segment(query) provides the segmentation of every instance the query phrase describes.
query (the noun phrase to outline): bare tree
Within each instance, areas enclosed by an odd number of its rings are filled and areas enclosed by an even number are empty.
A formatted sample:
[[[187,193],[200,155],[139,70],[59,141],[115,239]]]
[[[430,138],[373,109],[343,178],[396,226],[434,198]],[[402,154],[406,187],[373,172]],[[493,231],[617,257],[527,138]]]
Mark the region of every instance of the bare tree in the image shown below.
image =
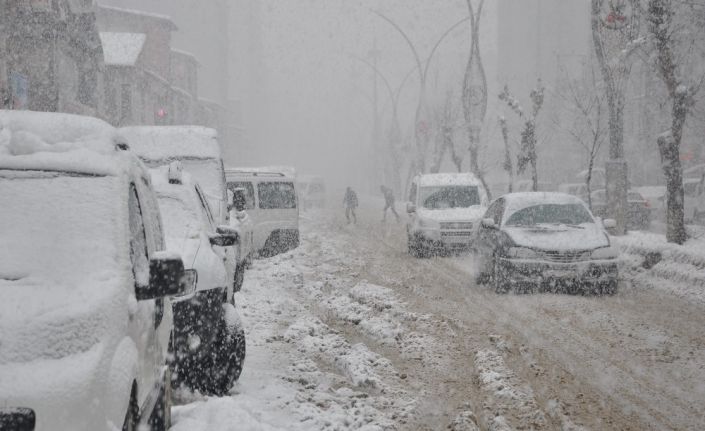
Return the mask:
[[[624,155],[624,122],[625,92],[631,71],[631,54],[639,43],[640,24],[638,10],[639,0],[592,0],[591,15],[592,34],[596,57],[602,73],[609,112],[609,159],[606,165],[607,182],[606,186],[608,210],[609,215],[617,221],[616,233],[624,234],[626,226],[627,192],[628,182],[627,165]]]
[[[509,181],[508,186],[508,191],[510,194],[513,190],[514,176],[514,170],[512,160],[512,156],[510,143],[509,138],[509,130],[506,119],[502,114],[499,118],[499,122],[504,143],[505,148],[504,156],[503,169],[507,172]]]
[[[671,107],[670,129],[658,137],[657,141],[662,163],[662,167],[666,178],[667,198],[667,241],[680,244],[686,241],[684,218],[684,196],[682,167],[680,157],[680,146],[686,121],[694,103],[695,97],[703,78],[701,74],[699,82],[688,81],[687,76],[692,74],[692,68],[688,67],[688,59],[693,57],[692,47],[695,41],[693,34],[697,29],[693,22],[689,22],[689,8],[686,3],[669,0],[647,0],[647,16],[650,46],[653,50],[653,62],[658,74],[667,90]]]
[[[588,205],[592,209],[591,194],[591,183],[596,159],[608,135],[605,119],[606,112],[605,93],[600,89],[594,68],[590,64],[588,76],[581,80],[573,79],[568,79],[564,86],[564,90],[558,93],[568,106],[572,121],[569,126],[564,128],[574,140],[587,153],[587,174],[585,179],[587,191]]]
[[[532,103],[532,108],[531,115],[527,115],[522,108],[518,100],[510,94],[508,86],[505,85],[503,92],[499,96],[500,100],[506,102],[509,107],[524,121],[524,127],[521,136],[521,145],[517,163],[517,172],[521,174],[525,171],[528,164],[531,168],[532,184],[533,191],[538,191],[537,153],[536,148],[537,139],[536,132],[536,120],[543,106],[545,89],[539,79],[537,87],[531,91],[530,96]]]

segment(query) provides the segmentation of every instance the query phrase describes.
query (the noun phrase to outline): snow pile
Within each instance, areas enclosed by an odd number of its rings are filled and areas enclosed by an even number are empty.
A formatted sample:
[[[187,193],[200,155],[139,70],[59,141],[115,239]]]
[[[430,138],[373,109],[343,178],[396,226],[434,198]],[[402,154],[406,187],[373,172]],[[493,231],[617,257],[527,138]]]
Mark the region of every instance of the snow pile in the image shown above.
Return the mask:
[[[688,240],[683,246],[666,242],[665,236],[646,232],[630,232],[627,236],[611,238],[621,249],[624,263],[623,268],[623,275],[633,280],[635,285],[643,285],[670,293],[690,301],[705,303],[705,241],[699,237]]]
[[[397,387],[399,373],[388,359],[358,342],[351,342],[344,334],[325,323],[303,299],[319,297],[326,288],[319,280],[306,280],[300,265],[313,265],[316,259],[305,252],[306,242],[303,247],[267,260],[254,261],[252,270],[247,272],[241,296],[236,297],[247,338],[247,364],[230,397],[221,399],[203,399],[197,395],[179,392],[179,398],[192,403],[174,408],[174,430],[228,430],[232,429],[279,430],[361,430],[374,431],[400,428],[413,412],[416,400]]]
[[[523,426],[532,429],[541,429],[546,427],[546,420],[544,414],[539,408],[534,398],[532,390],[507,366],[501,354],[496,349],[485,349],[477,352],[474,359],[480,387],[486,395],[488,399],[484,406],[490,410],[484,412],[486,421],[490,430],[498,430],[513,429],[508,426],[506,417],[508,413],[517,418]]]

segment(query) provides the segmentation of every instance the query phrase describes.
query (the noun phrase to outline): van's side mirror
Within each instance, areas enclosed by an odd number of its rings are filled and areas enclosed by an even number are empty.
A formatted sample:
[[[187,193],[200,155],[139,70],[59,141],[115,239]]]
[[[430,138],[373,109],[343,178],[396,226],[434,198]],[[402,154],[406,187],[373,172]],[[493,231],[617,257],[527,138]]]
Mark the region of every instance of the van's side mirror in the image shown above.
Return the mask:
[[[137,286],[135,290],[137,300],[147,300],[161,298],[169,296],[176,296],[189,293],[189,289],[195,288],[195,281],[192,280],[192,275],[185,276],[186,272],[181,257],[168,252],[156,252],[154,256],[150,261],[149,276],[149,286]]]
[[[211,245],[223,247],[228,247],[233,246],[239,243],[239,232],[235,229],[229,226],[218,226],[216,230],[216,234],[210,235],[209,238]]]
[[[497,227],[496,223],[495,223],[494,219],[490,218],[483,218],[481,222],[481,226],[488,229],[496,229]]]
[[[416,205],[410,202],[408,202],[406,206],[406,209],[407,213],[411,214],[416,212]]]

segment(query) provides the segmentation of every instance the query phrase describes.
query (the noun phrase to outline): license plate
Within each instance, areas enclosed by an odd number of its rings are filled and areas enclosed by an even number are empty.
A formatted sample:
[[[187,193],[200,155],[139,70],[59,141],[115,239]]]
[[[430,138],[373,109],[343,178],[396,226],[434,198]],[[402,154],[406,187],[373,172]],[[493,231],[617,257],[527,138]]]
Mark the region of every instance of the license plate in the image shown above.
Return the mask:
[[[544,276],[550,278],[560,279],[575,278],[579,277],[577,269],[562,269],[560,270],[547,270],[544,272]]]

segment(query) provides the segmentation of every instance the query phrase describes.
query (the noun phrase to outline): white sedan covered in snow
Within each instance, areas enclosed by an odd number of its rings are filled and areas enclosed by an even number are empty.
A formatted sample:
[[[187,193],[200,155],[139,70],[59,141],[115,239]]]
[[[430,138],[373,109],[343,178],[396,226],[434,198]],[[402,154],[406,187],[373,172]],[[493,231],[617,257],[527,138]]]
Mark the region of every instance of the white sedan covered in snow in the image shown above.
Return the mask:
[[[478,231],[477,243],[480,259],[480,273],[478,278],[482,282],[492,281],[497,292],[546,291],[564,290],[571,292],[614,294],[617,288],[618,263],[618,248],[612,244],[604,228],[614,226],[614,220],[596,221],[583,201],[576,197],[560,193],[533,192],[508,194],[497,199],[489,207]]]

